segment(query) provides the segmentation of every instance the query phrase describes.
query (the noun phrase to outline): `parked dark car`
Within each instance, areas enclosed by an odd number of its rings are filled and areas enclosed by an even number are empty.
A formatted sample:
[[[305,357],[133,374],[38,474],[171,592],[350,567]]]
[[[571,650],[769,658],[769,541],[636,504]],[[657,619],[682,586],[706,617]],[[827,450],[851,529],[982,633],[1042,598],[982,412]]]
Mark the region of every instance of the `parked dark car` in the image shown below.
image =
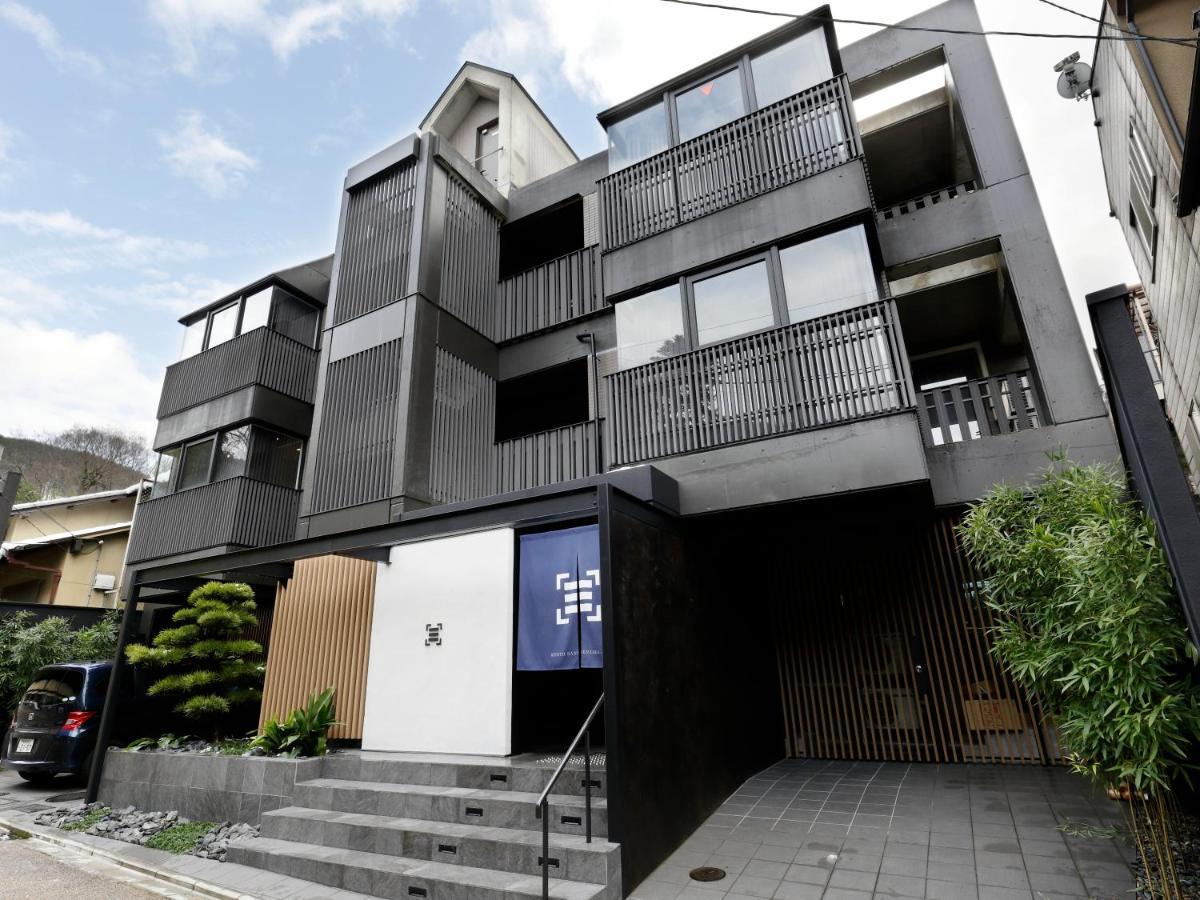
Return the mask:
[[[17,772],[20,777],[31,782],[47,781],[60,773],[83,774],[89,770],[96,741],[111,668],[110,661],[96,662],[71,662],[52,665],[39,669],[16,709],[6,737],[2,760],[4,766]]]

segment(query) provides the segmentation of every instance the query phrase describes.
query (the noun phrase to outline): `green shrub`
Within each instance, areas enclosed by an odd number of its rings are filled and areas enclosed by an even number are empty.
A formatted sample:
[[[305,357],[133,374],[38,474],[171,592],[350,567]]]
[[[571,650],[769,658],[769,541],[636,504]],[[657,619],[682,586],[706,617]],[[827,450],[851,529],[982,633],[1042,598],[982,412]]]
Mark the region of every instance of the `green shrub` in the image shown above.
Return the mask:
[[[171,620],[178,625],[156,635],[151,646],[134,644],[127,647],[126,653],[130,663],[163,669],[165,674],[149,687],[149,694],[178,697],[174,710],[189,718],[208,724],[213,735],[218,732],[222,720],[234,705],[260,701],[263,670],[262,662],[249,658],[261,656],[262,645],[241,636],[245,628],[257,624],[253,591],[247,584],[210,582],[191,592],[185,606],[174,613]]]
[[[161,850],[177,854],[185,854],[194,849],[199,839],[214,827],[214,823],[208,822],[186,822],[173,825],[155,834],[146,841],[145,846],[154,849]]]
[[[255,746],[272,756],[281,755],[291,757],[325,755],[327,748],[327,731],[336,723],[333,699],[334,688],[330,687],[321,692],[310,695],[306,706],[294,710],[282,720],[276,719],[269,720],[264,726],[262,735],[254,742]]]
[[[0,713],[8,713],[15,709],[38,669],[46,665],[74,660],[97,660],[110,659],[116,651],[119,614],[114,610],[106,613],[96,624],[73,630],[69,621],[61,616],[49,616],[34,623],[31,612],[21,611],[0,616]]]
[[[63,830],[78,832],[84,832],[91,827],[106,817],[112,811],[108,808],[97,808],[89,811],[81,820],[69,824],[63,825]]]

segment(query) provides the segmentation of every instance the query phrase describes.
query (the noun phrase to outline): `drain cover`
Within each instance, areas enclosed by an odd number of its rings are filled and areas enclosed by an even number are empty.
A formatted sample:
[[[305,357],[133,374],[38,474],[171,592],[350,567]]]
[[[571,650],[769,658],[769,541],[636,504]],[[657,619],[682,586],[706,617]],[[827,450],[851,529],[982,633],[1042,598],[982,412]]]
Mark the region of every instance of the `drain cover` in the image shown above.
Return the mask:
[[[723,869],[705,866],[694,869],[690,871],[689,876],[691,879],[702,882],[714,882],[725,878],[727,873]]]

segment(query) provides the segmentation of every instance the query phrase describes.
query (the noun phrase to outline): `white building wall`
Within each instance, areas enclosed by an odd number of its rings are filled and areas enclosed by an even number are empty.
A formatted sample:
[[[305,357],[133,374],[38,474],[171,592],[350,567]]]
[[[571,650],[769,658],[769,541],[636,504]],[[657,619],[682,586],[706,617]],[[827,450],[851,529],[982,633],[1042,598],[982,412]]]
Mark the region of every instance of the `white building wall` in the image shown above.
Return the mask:
[[[394,546],[389,564],[379,564],[374,602],[362,745],[366,750],[411,751],[505,755],[511,752],[515,539],[511,528]],[[427,625],[440,625],[441,645],[426,645]]]

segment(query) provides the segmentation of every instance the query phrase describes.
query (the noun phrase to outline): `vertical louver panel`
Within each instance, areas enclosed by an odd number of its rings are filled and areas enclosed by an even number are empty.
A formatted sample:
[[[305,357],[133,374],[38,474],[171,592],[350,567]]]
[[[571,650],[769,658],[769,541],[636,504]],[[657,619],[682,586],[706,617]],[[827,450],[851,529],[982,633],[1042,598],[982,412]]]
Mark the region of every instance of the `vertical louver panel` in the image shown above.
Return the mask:
[[[334,304],[334,324],[338,324],[403,298],[407,292],[417,167],[415,161],[408,161],[385,174],[353,190],[347,203]]]
[[[393,452],[397,436],[397,411],[401,379],[401,340],[397,339],[329,364],[314,474],[312,512],[321,512],[386,498],[390,490]]]
[[[494,304],[498,272],[499,238],[498,221],[484,203],[468,188],[454,177],[447,175],[447,181],[441,287],[441,306],[487,337],[493,337],[494,323]]]
[[[448,503],[489,495],[494,478],[493,444],[495,413],[495,380],[439,347],[436,358],[435,395],[430,490],[434,497]]]

